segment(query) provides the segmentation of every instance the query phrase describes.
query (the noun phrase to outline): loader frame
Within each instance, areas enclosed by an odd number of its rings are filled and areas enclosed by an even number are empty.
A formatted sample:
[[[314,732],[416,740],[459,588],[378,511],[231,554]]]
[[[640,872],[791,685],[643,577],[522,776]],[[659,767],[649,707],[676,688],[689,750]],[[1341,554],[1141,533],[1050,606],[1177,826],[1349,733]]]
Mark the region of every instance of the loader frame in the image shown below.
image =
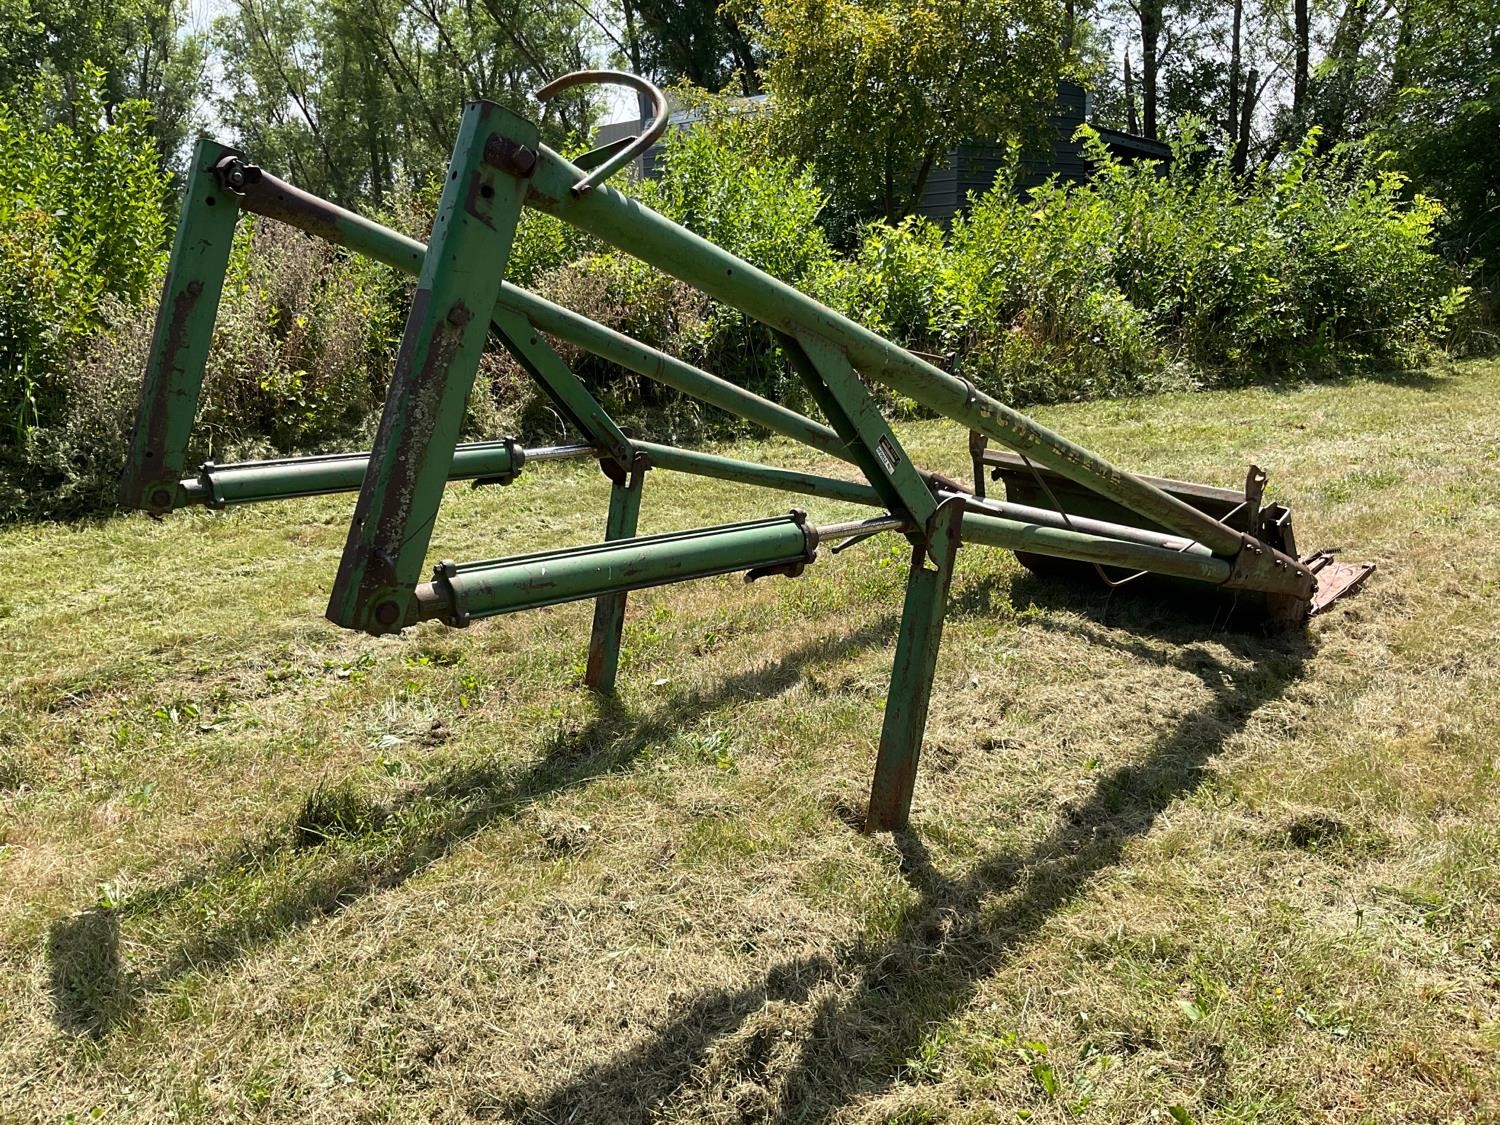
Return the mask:
[[[428,246],[280,181],[232,148],[204,139],[194,153],[121,489],[121,505],[161,516],[181,506],[232,504],[356,490],[358,498],[326,613],[334,624],[380,636],[434,620],[458,627],[488,616],[586,598],[596,602],[584,682],[602,694],[614,691],[629,591],[724,573],[798,575],[817,558],[819,545],[894,533],[908,538],[912,559],[866,818],[867,831],[906,827],[955,561],[961,544],[1014,550],[1025,560],[1068,560],[1110,574],[1162,574],[1210,591],[1244,594],[1266,626],[1291,627],[1364,579],[1371,568],[1298,557],[1259,494],[1265,478],[1253,470],[1244,496],[1131,474],[1044,427],[965,380],[875,334],[603,183],[654,135],[570,162],[540,143],[536,126],[495,103],[479,101],[465,109]],[[246,212],[280,221],[419,277],[373,448],[367,452],[188,468],[188,448],[236,222]],[[828,422],[818,422],[504,281],[510,247],[524,206],[553,215],[766,324]],[[602,544],[457,565],[443,560],[423,578],[444,488],[451,480],[508,483],[530,463],[594,457],[612,484]],[[857,468],[860,480],[788,470],[627,437],[548,339],[557,338]],[[819,526],[802,513],[641,538],[635,532],[649,471],[685,472],[871,507],[872,519]],[[512,439],[460,445],[459,432],[482,352],[493,338],[533,377],[580,439],[576,444],[529,449]],[[970,430],[977,484],[974,490],[914,466],[864,380],[891,388]],[[984,498],[984,471],[1005,469],[1008,500]],[[661,95],[633,76],[592,73],[559,81],[623,81]],[[997,461],[990,441],[1013,452]]]

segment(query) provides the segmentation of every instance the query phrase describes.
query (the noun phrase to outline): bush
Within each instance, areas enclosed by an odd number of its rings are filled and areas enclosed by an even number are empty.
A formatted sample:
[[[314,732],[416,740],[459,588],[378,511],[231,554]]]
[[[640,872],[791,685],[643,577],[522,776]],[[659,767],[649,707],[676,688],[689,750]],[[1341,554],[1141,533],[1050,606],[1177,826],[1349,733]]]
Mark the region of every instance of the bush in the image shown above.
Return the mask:
[[[946,232],[922,220],[868,226],[850,257],[836,255],[819,225],[825,201],[808,170],[766,154],[755,117],[716,100],[699,126],[669,134],[660,158],[662,177],[628,189],[662,213],[914,350],[931,354],[996,396],[1019,405],[1306,371],[1355,362],[1412,360],[1442,341],[1468,300],[1459,275],[1432,250],[1439,205],[1420,196],[1405,201],[1401,180],[1354,158],[1315,158],[1312,139],[1283,167],[1245,182],[1220,163],[1183,151],[1170,169],[1116,163],[1095,139],[1088,145],[1098,173],[1088,185],[1047,185],[1023,199],[999,184]],[[0,108],[0,312],[6,444],[0,466],[0,515],[65,515],[111,505],[149,346],[153,313],[142,298],[160,288],[164,237],[158,173],[136,109],[93,133],[33,126]],[[191,455],[217,461],[365,446],[381,409],[412,292],[410,280],[291,229],[245,217],[238,229],[210,356]],[[809,402],[769,331],[731,308],[545,215],[527,212],[517,236],[507,276],[583,314],[797,409]],[[693,401],[566,346],[562,354],[622,422],[647,420],[659,435],[686,441],[724,425]],[[492,351],[481,364],[467,435],[557,439],[564,427],[551,405],[514,361]],[[422,236],[434,198],[419,192],[396,201],[391,223]]]
[[[167,185],[156,161],[145,103],[123,104],[105,125],[97,73],[93,73],[80,86],[77,128],[44,120],[38,110],[0,101],[0,444],[0,457],[12,470],[25,463],[35,428],[58,419],[66,407],[64,377],[73,353],[101,324],[101,311],[111,299],[137,301],[146,293],[160,264],[165,238],[164,203]]]
[[[411,296],[411,282],[393,271],[286,226],[245,216],[236,232],[189,451],[189,464],[368,448],[384,401]],[[69,405],[62,418],[33,432],[32,472],[46,484],[28,505],[18,488],[0,498],[11,510],[54,516],[107,508],[113,504],[151,341],[154,307],[111,300],[102,311],[103,327],[92,336],[61,382]],[[504,377],[494,359],[486,358],[472,401],[465,435],[494,434],[509,420],[498,413],[488,379]]]
[[[703,118],[691,128],[669,132],[657,158],[661,178],[634,182],[627,190],[649,206],[780,279],[801,287],[814,287],[834,267],[834,254],[817,222],[826,200],[809,172],[787,160],[764,155],[758,121],[725,99],[698,99]],[[804,397],[801,385],[789,371],[770,332],[742,314],[624,254],[577,235],[564,235],[565,225],[547,216],[528,214],[518,238],[508,278],[600,322],[774,399],[796,403]],[[614,409],[625,413],[643,406],[674,432],[696,432],[711,425],[692,401],[571,348],[563,350],[579,375]],[[544,400],[532,395],[523,418],[554,436],[557,427]],[[569,246],[582,248],[582,255],[568,258]]]
[[[1470,295],[1460,275],[1433,250],[1433,229],[1442,209],[1421,195],[1406,201],[1400,176],[1376,171],[1355,155],[1323,160],[1313,156],[1314,136],[1284,167],[1243,182],[1222,160],[1205,162],[1180,149],[1171,167],[1117,163],[1095,136],[1086,145],[1097,172],[1087,185],[1047,184],[1023,200],[1004,184],[977,199],[948,235],[921,221],[871,227],[853,260],[830,275],[826,294],[844,311],[910,347],[941,354],[977,384],[1008,401],[1022,403],[1137,392],[1193,381],[1210,383],[1324,369],[1355,362],[1411,362],[1442,343]]]

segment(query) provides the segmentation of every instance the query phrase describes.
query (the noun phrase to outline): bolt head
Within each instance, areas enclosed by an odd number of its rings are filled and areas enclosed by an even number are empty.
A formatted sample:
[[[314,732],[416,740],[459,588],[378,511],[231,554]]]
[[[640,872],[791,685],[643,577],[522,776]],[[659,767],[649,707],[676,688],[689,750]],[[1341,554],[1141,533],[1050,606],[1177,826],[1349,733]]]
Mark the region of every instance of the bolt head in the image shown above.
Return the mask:
[[[375,619],[379,624],[388,627],[397,623],[401,615],[401,609],[398,603],[392,600],[387,600],[376,606],[374,612]]]

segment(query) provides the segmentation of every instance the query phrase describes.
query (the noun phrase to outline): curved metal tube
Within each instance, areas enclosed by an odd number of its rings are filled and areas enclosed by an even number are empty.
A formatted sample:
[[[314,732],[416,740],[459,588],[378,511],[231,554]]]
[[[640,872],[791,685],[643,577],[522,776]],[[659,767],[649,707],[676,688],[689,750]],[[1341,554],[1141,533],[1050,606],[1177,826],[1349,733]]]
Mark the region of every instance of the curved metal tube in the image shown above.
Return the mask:
[[[630,143],[573,185],[571,193],[580,198],[647,150],[665,131],[669,118],[668,104],[662,91],[648,80],[628,72],[613,70],[586,70],[569,73],[551,81],[534,93],[538,101],[545,102],[562,91],[578,85],[602,83],[627,86],[647,96],[653,104],[654,116],[648,127]]]

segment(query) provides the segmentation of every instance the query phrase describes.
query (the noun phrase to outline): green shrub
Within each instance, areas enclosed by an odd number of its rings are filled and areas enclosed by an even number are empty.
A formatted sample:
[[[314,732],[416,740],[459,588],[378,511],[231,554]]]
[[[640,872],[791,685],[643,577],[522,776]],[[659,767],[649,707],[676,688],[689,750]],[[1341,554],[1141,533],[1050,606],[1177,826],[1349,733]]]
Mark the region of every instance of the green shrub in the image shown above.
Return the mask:
[[[0,429],[7,462],[24,458],[29,435],[38,426],[57,417],[65,406],[61,378],[74,350],[100,325],[100,309],[108,298],[136,301],[145,294],[159,264],[165,240],[164,200],[167,188],[153,149],[145,103],[121,105],[107,125],[98,92],[99,75],[94,74],[81,84],[77,127],[45,121],[37,109],[0,101]]]
[[[660,179],[637,181],[626,189],[649,206],[782,280],[805,288],[814,286],[834,268],[835,257],[817,221],[826,200],[809,172],[786,159],[765,156],[757,121],[722,99],[699,100],[703,118],[692,127],[668,133],[658,158]],[[794,403],[802,399],[801,386],[789,371],[769,330],[734,310],[626,255],[589,240],[561,236],[556,219],[529,216],[516,240],[521,262],[507,276],[554,301],[767,396]],[[718,422],[701,416],[696,403],[573,349],[561,349],[583,379],[614,409],[627,413],[643,406],[675,433],[693,433]],[[545,401],[531,395],[522,416],[552,436],[558,425]],[[563,261],[571,246],[584,248],[583,255]]]
[[[237,228],[189,451],[189,464],[368,447],[384,400],[411,295],[411,282],[391,271],[287,226],[246,216]],[[26,502],[16,489],[9,498],[10,510],[53,516],[107,508],[113,503],[149,351],[154,319],[153,303],[111,300],[102,310],[102,323],[61,380],[69,408],[52,424],[36,428],[32,436],[32,470],[47,485]],[[505,420],[497,414],[488,379],[502,376],[491,358],[480,374],[467,428],[468,436],[497,433]]]
[[[194,433],[204,458],[238,457],[257,447],[264,452],[318,451],[346,446],[363,432],[384,401],[394,341],[399,338],[403,321],[385,284],[386,270],[290,227],[249,217],[241,219],[222,298]]]
[[[1086,398],[1327,368],[1354,362],[1410,361],[1440,342],[1465,309],[1463,279],[1432,250],[1437,203],[1403,197],[1402,181],[1352,157],[1316,158],[1311,140],[1282,167],[1246,181],[1201,154],[1184,151],[1169,169],[1116,163],[1094,138],[1088,145],[1098,173],[1088,185],[1047,185],[1022,198],[998,184],[946,233],[924,220],[867,227],[850,256],[836,255],[819,225],[825,201],[809,171],[767,154],[755,116],[709,101],[702,124],[669,134],[660,159],[662,176],[627,189],[670,218],[1013,403]],[[164,259],[160,180],[137,106],[95,131],[39,126],[0,105],[0,433],[0,515],[65,515],[111,505],[145,361]],[[216,461],[366,445],[381,408],[410,301],[412,281],[298,232],[246,217],[235,238],[190,455]],[[545,215],[527,212],[516,239],[507,276],[576,311],[798,409],[809,402],[769,331],[731,308]],[[566,346],[559,348],[615,415],[677,441],[724,426],[693,401]],[[468,421],[468,436],[561,437],[563,421],[516,363],[492,351],[483,361]],[[435,198],[421,192],[396,200],[387,221],[423,237]]]
[[[1432,248],[1440,206],[1420,196],[1406,200],[1399,176],[1376,171],[1356,155],[1323,160],[1313,155],[1315,136],[1283,166],[1244,182],[1224,163],[1181,150],[1168,170],[1152,164],[1122,165],[1092,136],[1086,142],[1097,173],[1084,185],[1047,184],[1021,199],[1004,183],[977,199],[947,236],[923,221],[871,226],[853,259],[829,273],[824,292],[838,308],[910,347],[946,356],[966,377],[1008,401],[1022,403],[1137,392],[1193,381],[1209,383],[1323,369],[1360,362],[1409,362],[1442,343],[1469,296],[1460,276]]]

